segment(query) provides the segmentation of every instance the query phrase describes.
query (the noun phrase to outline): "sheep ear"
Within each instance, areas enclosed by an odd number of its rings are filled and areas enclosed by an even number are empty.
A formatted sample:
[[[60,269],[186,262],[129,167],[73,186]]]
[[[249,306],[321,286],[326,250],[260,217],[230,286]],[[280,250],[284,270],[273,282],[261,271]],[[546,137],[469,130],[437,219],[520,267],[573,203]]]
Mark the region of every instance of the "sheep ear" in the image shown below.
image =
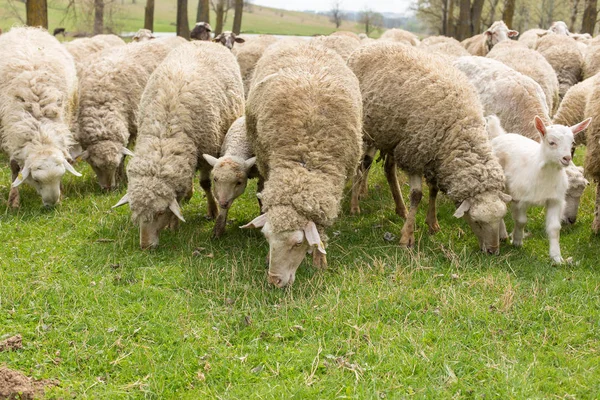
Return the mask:
[[[540,134],[542,138],[545,137],[546,133],[546,128],[544,124],[544,123],[539,116],[535,116],[534,121],[534,123],[535,127]]]
[[[186,222],[181,212],[180,206],[179,205],[176,199],[173,199],[169,205],[169,208],[177,218],[183,222]]]
[[[134,157],[135,155],[132,151],[125,147],[123,147],[121,151],[123,155]]]
[[[574,135],[586,129],[590,124],[592,120],[592,118],[589,118],[575,125],[570,127],[571,130]]]
[[[240,227],[241,229],[258,228],[262,228],[265,224],[267,221],[267,214],[262,214],[247,224]]]
[[[466,212],[470,209],[471,205],[471,203],[469,199],[465,199],[455,212],[454,215],[454,217],[459,218],[463,217],[465,213]]]
[[[485,35],[489,37],[490,37],[494,34],[489,30],[488,30],[484,32]]]
[[[218,160],[218,159],[208,154],[203,154],[202,156],[207,162],[210,166],[214,167],[216,164]]]
[[[243,38],[237,37],[235,39],[236,44],[237,43],[243,43],[246,41]]]
[[[519,32],[515,30],[509,30],[508,33],[508,37],[515,37],[519,35]]]
[[[65,159],[63,162],[63,165],[67,171],[74,175],[78,177],[81,177],[82,175],[74,169],[72,165]]]
[[[512,197],[509,195],[502,192],[499,192],[498,195],[500,199],[501,200],[506,203],[508,203],[512,201]]]
[[[538,38],[540,38],[548,34],[547,30],[546,32],[540,33],[537,34]]]
[[[128,194],[125,194],[115,205],[110,208],[117,208],[121,206],[129,203],[129,201]]]
[[[29,176],[30,170],[28,167],[26,167],[21,170],[21,171],[18,175],[18,176],[12,184],[12,187],[15,188],[22,184],[27,178]]]
[[[318,251],[322,253],[322,254],[326,254],[326,252],[315,224],[313,221],[309,221],[304,229],[305,236],[308,243],[310,247],[316,246]]]
[[[256,161],[256,157],[252,157],[252,158],[247,159],[244,163],[246,170],[248,170],[254,166]]]

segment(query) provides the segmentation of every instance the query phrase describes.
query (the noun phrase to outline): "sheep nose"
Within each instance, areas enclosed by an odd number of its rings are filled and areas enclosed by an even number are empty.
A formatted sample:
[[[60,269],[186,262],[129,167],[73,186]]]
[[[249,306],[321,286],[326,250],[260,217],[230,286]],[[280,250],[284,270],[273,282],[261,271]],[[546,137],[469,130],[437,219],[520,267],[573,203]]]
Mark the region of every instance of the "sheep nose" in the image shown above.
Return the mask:
[[[219,204],[221,208],[226,209],[229,207],[229,201],[220,201]]]
[[[285,283],[283,281],[282,277],[278,275],[271,275],[269,274],[268,278],[268,282],[280,288],[284,286],[285,286]]]
[[[572,158],[569,154],[568,156],[564,156],[563,159],[565,162],[569,163],[572,159]]]

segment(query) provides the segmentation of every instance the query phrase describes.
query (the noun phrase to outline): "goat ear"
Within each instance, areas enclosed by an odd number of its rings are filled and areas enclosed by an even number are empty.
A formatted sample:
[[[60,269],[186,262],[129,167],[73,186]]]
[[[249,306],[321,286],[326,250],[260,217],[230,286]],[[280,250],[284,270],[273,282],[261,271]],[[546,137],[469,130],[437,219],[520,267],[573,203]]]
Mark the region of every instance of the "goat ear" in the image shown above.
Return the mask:
[[[508,33],[508,37],[515,37],[519,35],[519,32],[515,30],[509,30]]]
[[[262,228],[265,224],[267,221],[267,214],[262,214],[247,224],[240,227],[240,228],[244,229],[253,228]]]
[[[545,137],[546,133],[546,128],[544,124],[544,123],[539,116],[535,116],[534,119],[534,123],[535,127],[542,137],[542,138]]]
[[[471,203],[469,199],[465,199],[467,200],[464,200],[455,212],[454,215],[454,217],[459,218],[463,217],[465,213],[466,212],[470,209],[471,205]]]
[[[592,120],[592,118],[589,118],[575,125],[570,127],[571,130],[574,135],[586,129],[590,124]]]
[[[304,229],[305,236],[308,243],[310,247],[316,246],[318,251],[322,253],[322,254],[326,254],[326,252],[315,224],[313,221],[309,221]]]
[[[208,154],[202,154],[203,157],[207,162],[210,166],[214,167],[218,161],[218,159]]]
[[[236,44],[237,43],[243,43],[246,41],[243,38],[237,37],[235,39]]]
[[[29,176],[30,172],[30,171],[29,167],[24,167],[18,175],[14,182],[12,183],[12,187],[15,188],[22,184],[27,178]]]

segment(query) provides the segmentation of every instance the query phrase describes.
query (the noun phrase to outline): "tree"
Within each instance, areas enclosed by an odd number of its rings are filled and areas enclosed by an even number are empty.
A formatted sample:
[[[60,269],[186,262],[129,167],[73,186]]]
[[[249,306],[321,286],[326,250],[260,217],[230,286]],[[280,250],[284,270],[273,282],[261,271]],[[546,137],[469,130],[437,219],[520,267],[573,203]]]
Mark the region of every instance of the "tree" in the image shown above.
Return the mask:
[[[502,20],[505,22],[509,29],[513,29],[513,19],[515,8],[515,0],[505,0],[504,4],[504,8],[502,16]]]
[[[196,22],[205,22],[210,23],[210,1],[208,0],[199,0],[197,13]]]
[[[470,0],[460,0],[460,8],[458,25],[457,30],[457,36],[456,34],[458,40],[464,40],[470,36],[470,18],[471,14],[470,5]]]
[[[224,20],[225,8],[225,4],[226,0],[216,0],[216,5],[214,2],[213,5],[215,10],[216,16],[216,26],[214,31],[215,35],[219,35],[223,30]]]
[[[234,15],[234,17],[232,31],[237,35],[241,32],[242,18],[244,2],[243,0],[235,0]]]
[[[180,36],[186,39],[189,39],[190,33],[187,11],[187,4],[188,4],[187,0],[177,0],[177,25],[176,23],[177,36]]]
[[[93,31],[94,35],[102,34],[104,30],[104,0],[94,0],[94,20]]]
[[[360,13],[360,17],[359,19],[360,23],[365,25],[365,32],[368,36],[373,30],[380,28],[383,24],[383,16],[379,13],[375,12],[371,9],[367,8]]]
[[[155,0],[147,0],[145,10],[145,15],[144,28],[153,31],[154,17],[154,8]]]
[[[343,16],[341,9],[341,0],[334,0],[332,4],[332,7],[330,13],[330,17],[331,15],[330,21],[334,23],[336,26],[336,30],[340,27],[342,22]]]
[[[583,17],[581,33],[587,33],[593,35],[595,28],[596,21],[597,15],[597,0],[585,0],[585,7]]]
[[[48,29],[48,23],[47,0],[26,0],[26,24],[29,26],[39,26]]]
[[[578,12],[579,0],[572,0],[572,5],[569,29],[571,32],[575,32],[575,28]]]
[[[484,0],[473,0],[471,8],[471,13],[470,36],[472,36],[481,33],[481,18],[483,10]]]

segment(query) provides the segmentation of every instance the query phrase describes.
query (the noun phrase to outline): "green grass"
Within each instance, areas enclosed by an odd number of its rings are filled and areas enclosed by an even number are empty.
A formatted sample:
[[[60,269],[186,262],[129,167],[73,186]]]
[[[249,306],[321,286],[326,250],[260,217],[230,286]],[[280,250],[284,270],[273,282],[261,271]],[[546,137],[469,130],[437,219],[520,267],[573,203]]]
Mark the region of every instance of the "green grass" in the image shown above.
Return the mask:
[[[30,187],[22,190],[22,208],[17,212],[5,210],[0,216],[0,337],[22,333],[24,350],[0,354],[0,362],[37,378],[57,378],[62,385],[47,392],[48,398],[162,398],[185,399],[212,398],[312,398],[596,398],[600,392],[600,298],[599,239],[589,233],[593,210],[592,187],[586,190],[577,224],[563,229],[561,243],[564,257],[573,256],[573,265],[550,265],[541,209],[531,210],[528,230],[532,233],[521,250],[504,243],[500,257],[479,254],[476,241],[465,221],[453,219],[453,205],[442,197],[439,209],[442,232],[432,237],[425,231],[425,200],[418,215],[417,249],[404,250],[382,238],[386,231],[398,236],[403,221],[393,213],[392,200],[379,164],[375,168],[361,216],[349,216],[347,198],[339,220],[329,231],[328,270],[319,273],[305,260],[292,287],[283,291],[267,285],[265,261],[268,246],[259,231],[243,231],[236,227],[258,215],[254,182],[229,212],[232,222],[222,240],[211,239],[212,222],[205,220],[206,204],[199,190],[183,209],[187,222],[176,232],[163,232],[159,249],[145,252],[138,249],[138,233],[127,208],[109,209],[124,193],[101,194],[90,167],[79,163],[84,178],[66,177],[62,202],[55,210],[42,210],[40,199]],[[6,159],[1,158],[0,197],[6,200],[10,182]]]
[[[302,35],[329,34],[336,30],[334,24],[330,22],[326,16],[270,8],[253,4],[251,13],[248,9],[243,14],[242,33],[263,33],[287,35]],[[143,27],[145,1],[139,0],[134,4],[127,0],[127,4],[116,6],[116,13],[114,19],[116,32],[134,32]],[[91,31],[91,25],[87,27],[79,26],[76,21],[70,20],[63,21],[68,0],[48,0],[49,25],[50,31],[59,26],[66,27],[68,31],[79,30]],[[159,1],[155,4],[155,21],[154,30],[158,32],[175,32],[176,10],[176,1]],[[8,0],[0,0],[0,28],[6,30],[19,21],[10,10]],[[197,1],[190,1],[188,13],[191,28],[195,25]],[[361,25],[345,20],[340,29],[361,32]],[[14,0],[15,5],[21,18],[25,20],[25,4]],[[233,10],[230,10],[225,26],[225,30],[230,30],[233,22]],[[215,14],[211,11],[211,23],[214,29],[216,19]]]

